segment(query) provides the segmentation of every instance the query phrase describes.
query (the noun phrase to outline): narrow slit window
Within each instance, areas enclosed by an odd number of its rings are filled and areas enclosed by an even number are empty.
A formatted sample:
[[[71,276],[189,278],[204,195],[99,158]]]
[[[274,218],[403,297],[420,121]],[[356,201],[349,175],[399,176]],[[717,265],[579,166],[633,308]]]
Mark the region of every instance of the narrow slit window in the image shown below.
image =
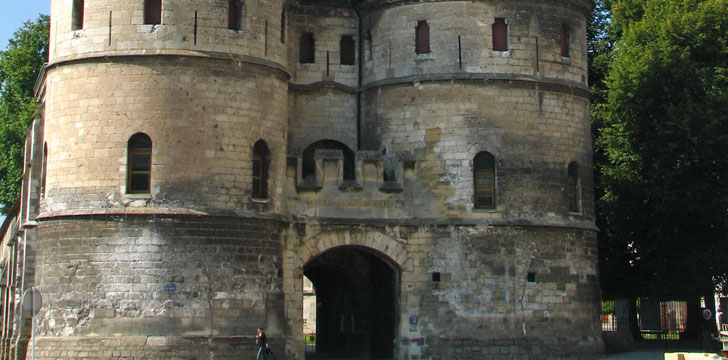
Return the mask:
[[[560,30],[560,53],[562,57],[569,57],[569,33],[568,28],[566,24],[562,24]]]
[[[495,18],[495,21],[492,25],[492,33],[493,51],[508,51],[507,37],[508,39],[508,32],[507,25],[504,18]]]
[[[268,179],[269,157],[269,151],[265,141],[259,140],[255,143],[253,151],[252,174],[252,183],[253,187],[252,192],[252,197],[259,199],[268,199]]]
[[[83,29],[84,13],[84,0],[73,0],[72,11],[72,30],[79,30]]]
[[[243,5],[240,0],[229,0],[228,13],[228,29],[238,31],[242,30],[242,25]]]
[[[161,24],[162,12],[162,0],[145,0],[144,5],[144,24]]]
[[[342,65],[355,65],[355,43],[354,39],[352,35],[342,35],[340,42],[340,61]]]
[[[416,48],[415,50],[417,54],[430,53],[429,26],[426,20],[422,20],[418,21],[416,29],[416,38],[415,40],[416,44]]]
[[[580,212],[580,191],[579,170],[577,162],[570,162],[568,169],[568,189],[569,211],[572,212]]]
[[[299,59],[299,63],[315,63],[315,41],[313,33],[302,33],[300,38]]]
[[[46,182],[46,178],[47,162],[48,152],[47,143],[44,143],[43,151],[41,175],[40,198],[43,199],[45,198]]]
[[[473,161],[474,191],[474,207],[480,209],[495,209],[495,198],[496,194],[495,189],[496,170],[495,165],[495,159],[492,154],[485,152],[480,152],[475,157]]]
[[[146,134],[138,133],[132,136],[128,142],[128,150],[127,193],[136,194],[150,193],[151,183],[151,173],[152,143],[150,138]]]
[[[285,35],[286,27],[286,16],[285,9],[281,9],[281,15],[280,34],[280,41],[281,43],[285,43],[286,33]]]

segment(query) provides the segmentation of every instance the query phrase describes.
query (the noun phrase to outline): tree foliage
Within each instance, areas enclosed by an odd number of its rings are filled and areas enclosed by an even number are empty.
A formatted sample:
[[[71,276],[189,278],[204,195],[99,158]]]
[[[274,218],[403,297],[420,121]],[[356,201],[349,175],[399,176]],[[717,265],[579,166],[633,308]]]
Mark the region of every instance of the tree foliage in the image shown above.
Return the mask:
[[[19,198],[20,186],[19,181],[22,171],[22,165],[24,137],[30,123],[33,113],[37,110],[38,105],[34,98],[33,91],[36,79],[48,55],[49,17],[41,14],[35,21],[27,21],[14,35],[5,51],[0,51],[0,204],[6,212]]]
[[[596,142],[604,157],[599,167],[599,181],[603,189],[599,201],[601,266],[603,289],[607,295],[684,296],[710,292],[714,285],[721,285],[728,273],[728,188],[728,46],[728,0],[615,0],[612,5],[612,34],[619,38],[612,52],[605,83],[607,97],[597,106],[599,118]]]

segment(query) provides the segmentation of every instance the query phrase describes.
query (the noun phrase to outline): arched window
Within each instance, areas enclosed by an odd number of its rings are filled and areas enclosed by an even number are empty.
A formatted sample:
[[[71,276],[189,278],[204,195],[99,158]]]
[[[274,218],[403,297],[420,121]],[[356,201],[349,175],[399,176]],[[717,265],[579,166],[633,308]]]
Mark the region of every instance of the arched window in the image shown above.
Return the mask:
[[[494,209],[496,196],[495,187],[496,172],[495,163],[495,159],[493,155],[487,152],[479,152],[473,160],[474,195],[474,204],[475,208],[484,209]]]
[[[568,185],[569,209],[570,212],[580,212],[580,187],[579,170],[577,162],[571,162],[568,167]]]
[[[40,197],[41,199],[45,198],[46,180],[47,159],[48,155],[47,143],[44,143],[42,160],[41,169],[41,176]]]
[[[229,0],[228,17],[228,29],[238,31],[242,29],[242,25],[243,5],[241,0]]]
[[[144,24],[161,24],[162,12],[162,0],[144,0]]]
[[[268,177],[269,159],[270,153],[264,140],[258,140],[255,144],[253,150],[252,175],[252,181],[253,185],[252,196],[253,198],[264,199],[268,198]]]
[[[492,33],[493,51],[508,51],[508,30],[507,25],[504,18],[496,18],[492,26]]]
[[[149,193],[151,188],[152,142],[150,138],[145,133],[135,133],[128,141],[127,193],[135,194],[140,194]]]
[[[84,11],[84,0],[73,0],[72,7],[72,30],[78,30],[83,29]]]
[[[315,161],[314,157],[316,149],[337,149],[342,151],[344,159],[343,162],[343,180],[355,180],[355,167],[354,163],[355,157],[354,152],[348,148],[345,144],[334,140],[320,140],[308,146],[303,152],[302,177],[305,178],[315,177]]]

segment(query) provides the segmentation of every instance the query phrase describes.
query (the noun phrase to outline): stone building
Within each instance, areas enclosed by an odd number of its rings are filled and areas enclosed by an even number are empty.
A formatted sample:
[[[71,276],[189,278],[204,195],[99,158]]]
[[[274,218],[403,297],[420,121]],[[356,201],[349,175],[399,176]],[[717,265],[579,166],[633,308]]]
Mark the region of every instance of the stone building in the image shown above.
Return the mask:
[[[303,276],[310,278],[317,292],[316,351],[351,358],[404,359],[595,359],[603,354],[600,331],[587,77],[586,22],[593,3],[588,0],[389,1],[385,0],[51,0],[50,58],[37,90],[42,105],[28,134],[22,200],[4,230],[3,353],[7,358],[29,354],[30,319],[19,310],[20,294],[34,285],[44,302],[35,319],[34,356],[39,359],[80,358],[230,359],[253,353],[255,328],[264,325],[273,351],[283,358],[304,360]]]

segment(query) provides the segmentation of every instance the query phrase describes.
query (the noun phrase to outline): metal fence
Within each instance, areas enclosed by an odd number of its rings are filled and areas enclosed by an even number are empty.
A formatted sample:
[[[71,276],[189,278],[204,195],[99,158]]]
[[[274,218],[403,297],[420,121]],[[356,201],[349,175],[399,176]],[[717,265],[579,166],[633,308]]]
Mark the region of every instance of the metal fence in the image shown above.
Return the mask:
[[[679,340],[682,333],[686,332],[687,318],[687,303],[683,301],[664,301],[648,298],[638,298],[635,304],[637,324],[643,338],[647,340]],[[629,331],[630,304],[628,299],[602,301],[602,331]]]

